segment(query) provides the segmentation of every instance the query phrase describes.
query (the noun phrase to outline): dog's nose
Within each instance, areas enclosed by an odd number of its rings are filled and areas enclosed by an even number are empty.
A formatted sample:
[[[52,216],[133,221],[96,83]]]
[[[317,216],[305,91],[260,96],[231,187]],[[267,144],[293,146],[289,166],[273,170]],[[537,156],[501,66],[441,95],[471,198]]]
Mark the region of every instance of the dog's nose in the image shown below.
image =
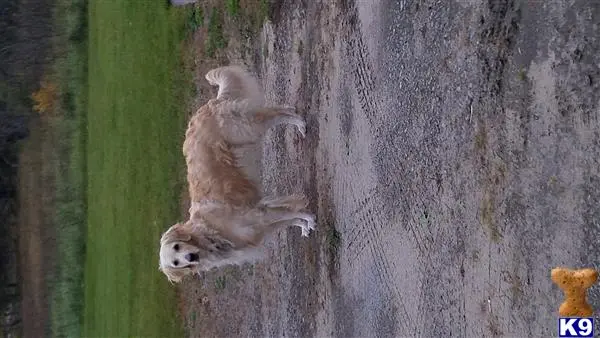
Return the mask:
[[[199,261],[199,255],[195,253],[189,253],[185,255],[186,260],[189,262],[194,262]]]

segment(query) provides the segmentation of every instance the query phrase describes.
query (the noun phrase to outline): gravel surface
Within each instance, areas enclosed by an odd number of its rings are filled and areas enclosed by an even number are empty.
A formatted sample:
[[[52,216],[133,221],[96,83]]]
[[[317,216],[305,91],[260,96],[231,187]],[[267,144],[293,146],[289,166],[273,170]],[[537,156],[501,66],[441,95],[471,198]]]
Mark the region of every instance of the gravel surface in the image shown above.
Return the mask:
[[[295,105],[308,122],[308,137],[302,141],[292,127],[272,130],[260,154],[262,181],[267,193],[305,192],[312,198],[311,207],[318,215],[319,231],[311,239],[302,238],[295,227],[281,233],[268,243],[272,254],[267,261],[251,266],[226,268],[184,283],[185,314],[190,336],[315,337],[407,337],[556,336],[557,310],[564,295],[550,280],[551,267],[597,267],[600,254],[599,98],[600,82],[600,1],[475,1],[281,1],[271,22],[265,25],[252,64],[263,81],[269,103]],[[593,305],[600,308],[600,290],[595,286],[589,293]]]

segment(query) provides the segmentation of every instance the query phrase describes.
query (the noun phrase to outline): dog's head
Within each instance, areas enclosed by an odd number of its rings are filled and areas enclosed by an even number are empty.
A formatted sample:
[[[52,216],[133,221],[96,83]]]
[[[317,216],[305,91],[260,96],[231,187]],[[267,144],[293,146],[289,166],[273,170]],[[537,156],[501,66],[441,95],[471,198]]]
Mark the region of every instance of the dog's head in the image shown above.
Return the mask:
[[[209,269],[215,265],[214,263],[220,261],[229,257],[232,252],[234,247],[233,243],[215,233],[209,234],[194,228],[193,221],[189,221],[186,223],[178,223],[172,226],[162,235],[160,243],[160,254],[159,269],[166,275],[170,282],[179,283],[185,276]]]
[[[191,229],[183,223],[177,223],[169,228],[162,236],[160,242],[160,254],[159,269],[166,275],[170,282],[179,283],[184,276],[198,272],[201,250],[193,239]]]

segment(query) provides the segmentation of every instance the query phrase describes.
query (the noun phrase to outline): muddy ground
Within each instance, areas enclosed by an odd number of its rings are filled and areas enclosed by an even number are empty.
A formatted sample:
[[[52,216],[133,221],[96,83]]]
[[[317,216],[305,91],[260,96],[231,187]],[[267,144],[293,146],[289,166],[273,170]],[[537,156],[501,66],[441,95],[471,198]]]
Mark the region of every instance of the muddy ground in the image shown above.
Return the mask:
[[[254,53],[229,57],[232,62],[243,62],[257,70],[272,104],[293,104],[308,121],[308,138],[300,140],[293,127],[272,130],[262,149],[262,182],[267,193],[305,192],[312,198],[311,209],[318,214],[319,231],[307,240],[294,227],[269,240],[271,258],[259,264],[221,269],[182,283],[183,309],[190,337],[408,337],[555,336],[562,293],[548,278],[552,266],[598,267],[600,228],[600,105],[600,2],[580,0],[340,1],[283,1],[275,6],[272,20],[265,25]],[[591,289],[592,304],[600,309],[600,287]]]

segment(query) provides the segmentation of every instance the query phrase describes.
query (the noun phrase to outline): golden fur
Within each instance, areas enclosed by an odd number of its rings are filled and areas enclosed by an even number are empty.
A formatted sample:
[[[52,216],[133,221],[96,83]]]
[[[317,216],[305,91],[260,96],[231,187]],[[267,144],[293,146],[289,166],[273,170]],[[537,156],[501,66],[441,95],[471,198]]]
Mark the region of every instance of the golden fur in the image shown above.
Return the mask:
[[[279,124],[294,124],[303,137],[305,133],[305,121],[290,107],[269,107],[265,105],[264,96],[256,80],[240,67],[230,66],[213,69],[205,75],[210,84],[219,86],[218,97],[210,100],[193,115],[189,122],[183,146],[187,167],[187,177],[191,202],[189,220],[172,226],[161,236],[159,269],[173,282],[179,282],[184,276],[228,264],[238,264],[262,257],[261,244],[266,236],[281,227],[293,225],[301,228],[304,237],[315,227],[315,216],[305,211],[308,202],[305,197],[296,195],[272,198],[262,198],[259,189],[238,164],[234,151],[237,147],[259,142],[268,129]]]

